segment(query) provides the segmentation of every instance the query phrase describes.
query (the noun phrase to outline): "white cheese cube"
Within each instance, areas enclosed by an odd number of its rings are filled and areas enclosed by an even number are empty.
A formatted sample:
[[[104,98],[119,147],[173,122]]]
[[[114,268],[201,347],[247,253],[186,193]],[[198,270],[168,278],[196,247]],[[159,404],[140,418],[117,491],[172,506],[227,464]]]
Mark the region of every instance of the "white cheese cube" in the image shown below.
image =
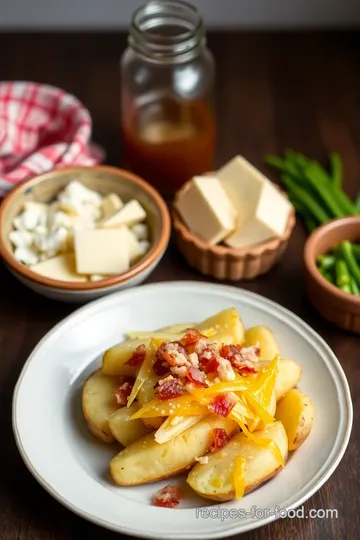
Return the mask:
[[[225,243],[234,248],[242,248],[269,240],[270,238],[283,235],[286,229],[292,206],[288,200],[284,197],[270,180],[243,158],[239,156],[217,172],[217,176],[228,196],[234,203],[238,213],[238,225],[236,231],[225,239]]]
[[[142,255],[144,255],[149,251],[150,247],[150,242],[146,240],[143,240],[139,242],[140,250],[141,248]]]
[[[65,188],[63,192],[59,196],[59,200],[61,201],[64,199],[70,200],[76,204],[90,203],[99,206],[102,201],[101,195],[97,192],[88,188],[85,185],[75,180],[69,183]]]
[[[90,276],[90,281],[92,282],[96,282],[101,281],[108,278],[109,276],[100,275],[96,274],[94,274]]]
[[[61,227],[68,229],[72,228],[73,221],[72,217],[66,213],[57,209],[49,210],[48,225],[51,231],[54,231]]]
[[[81,274],[101,274],[106,275],[119,274],[127,271],[130,266],[130,259],[128,245],[128,238],[124,229],[105,230],[103,229],[96,229],[91,231],[86,231],[80,230],[75,232],[74,244],[75,250],[77,272]]]
[[[127,243],[129,254],[130,259],[130,263],[132,263],[141,256],[143,255],[143,250],[141,246],[133,232],[128,228],[127,227],[123,227],[124,232]]]
[[[102,212],[100,207],[96,205],[89,203],[83,203],[82,206],[81,211],[81,215],[85,217],[94,222],[98,220],[102,217]]]
[[[135,234],[136,238],[140,241],[144,240],[148,240],[149,236],[149,228],[147,224],[143,223],[139,223],[131,227],[131,231]]]
[[[235,209],[218,179],[214,177],[194,177],[187,188],[183,191],[176,204],[176,207],[181,217],[189,229],[203,240],[211,244],[216,244],[220,242],[235,230],[237,215]]]
[[[44,234],[38,234],[34,235],[34,244],[39,251],[43,253],[57,253],[65,250],[67,242],[68,231],[63,227],[51,233],[43,235]]]
[[[18,216],[14,218],[12,223],[14,228],[15,229],[19,231],[26,231],[26,229],[24,226],[21,215]]]
[[[47,220],[47,216],[48,208],[46,204],[29,201],[25,203],[23,212],[20,216],[23,224],[23,226],[26,230],[31,231],[35,229],[38,224],[44,224],[39,221]]]
[[[124,204],[118,195],[114,193],[110,193],[105,197],[104,198],[101,204],[101,208],[102,214],[103,219],[106,219],[112,216],[120,210],[124,205]]]
[[[10,240],[15,247],[18,248],[29,247],[32,245],[34,237],[33,233],[32,233],[28,231],[21,231],[15,230],[10,232],[9,236]]]
[[[59,205],[60,210],[61,210],[70,216],[74,216],[79,217],[82,215],[82,205],[80,201],[73,200],[65,196],[61,198]]]
[[[100,226],[104,228],[117,228],[125,225],[129,227],[146,219],[146,212],[137,200],[132,200],[125,204],[122,209],[113,216],[109,218],[102,221]]]
[[[17,247],[14,252],[14,256],[17,261],[27,265],[33,265],[37,263],[39,259],[38,253],[36,252],[35,248],[29,247]]]
[[[63,254],[31,266],[31,270],[45,277],[62,281],[83,282],[87,281],[86,276],[77,274],[76,270],[74,254]]]

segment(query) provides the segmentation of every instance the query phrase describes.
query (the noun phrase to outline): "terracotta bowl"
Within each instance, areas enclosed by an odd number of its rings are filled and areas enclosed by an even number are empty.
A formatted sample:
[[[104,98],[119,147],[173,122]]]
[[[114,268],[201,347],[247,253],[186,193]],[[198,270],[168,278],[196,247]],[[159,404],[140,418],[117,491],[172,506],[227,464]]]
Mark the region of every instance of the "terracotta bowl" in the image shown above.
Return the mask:
[[[144,281],[160,261],[167,247],[170,238],[171,224],[170,215],[166,204],[157,191],[142,179],[127,171],[107,166],[79,167],[58,170],[43,174],[15,188],[5,199],[0,207],[0,254],[11,272],[24,284],[39,293],[54,299],[65,301],[82,303],[131,286],[137,285]],[[32,271],[26,266],[16,261],[9,238],[14,217],[19,214],[25,201],[50,202],[72,179],[76,179],[88,187],[98,191],[104,195],[112,192],[118,194],[125,202],[133,198],[137,199],[147,212],[147,219],[151,236],[150,240],[151,246],[147,254],[127,272],[96,282],[77,283],[53,280],[42,276]]]
[[[331,221],[315,230],[306,242],[304,253],[306,288],[307,295],[311,302],[321,315],[329,321],[346,330],[360,334],[360,297],[344,292],[339,289],[327,281],[319,272],[316,265],[316,257],[321,254],[328,252],[343,240],[348,240],[352,242],[360,242],[360,216],[354,216]]]
[[[172,212],[174,230],[177,243],[179,249],[189,264],[203,274],[219,280],[228,280],[233,281],[254,279],[258,276],[266,273],[279,261],[287,247],[289,240],[294,228],[296,220],[294,210],[290,215],[285,233],[282,237],[273,239],[253,246],[251,248],[235,249],[222,245],[210,245],[192,233],[183,222],[175,208]],[[182,191],[189,188],[189,182],[180,189],[175,198],[175,204]]]

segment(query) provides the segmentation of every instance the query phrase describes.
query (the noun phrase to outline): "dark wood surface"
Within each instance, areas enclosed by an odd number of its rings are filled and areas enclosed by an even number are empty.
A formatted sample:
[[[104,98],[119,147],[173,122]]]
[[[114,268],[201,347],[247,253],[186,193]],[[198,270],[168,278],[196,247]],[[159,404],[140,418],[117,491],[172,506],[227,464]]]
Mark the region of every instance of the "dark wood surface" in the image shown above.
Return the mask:
[[[262,159],[267,152],[280,152],[290,147],[322,160],[330,150],[337,150],[344,156],[346,187],[350,195],[355,195],[360,188],[360,43],[356,33],[300,34],[280,34],[213,34],[208,41],[218,61],[218,78],[217,97],[219,124],[218,135],[218,165],[240,152],[263,170]],[[0,540],[57,540],[91,538],[114,539],[120,536],[99,528],[72,514],[49,496],[35,481],[22,462],[15,445],[11,428],[11,402],[13,389],[21,369],[31,350],[51,327],[76,308],[41,298],[23,288],[0,263],[0,448],[1,462],[0,485]],[[305,509],[338,509],[338,519],[285,519],[243,536],[242,540],[273,540],[278,538],[351,540],[359,538],[359,457],[360,435],[357,423],[360,412],[360,396],[359,337],[346,334],[322,320],[307,303],[303,291],[302,251],[306,234],[299,223],[282,262],[266,276],[249,283],[239,283],[235,285],[257,292],[277,302],[298,314],[326,339],[339,358],[349,380],[354,403],[355,423],[347,453],[335,473],[322,489],[305,504]],[[119,57],[125,46],[125,36],[112,34],[34,35],[2,34],[0,38],[0,75],[1,79],[34,80],[57,85],[78,96],[90,110],[93,117],[95,139],[107,149],[109,164],[121,165],[121,143],[119,129]],[[204,279],[188,267],[172,244],[162,262],[148,281]]]

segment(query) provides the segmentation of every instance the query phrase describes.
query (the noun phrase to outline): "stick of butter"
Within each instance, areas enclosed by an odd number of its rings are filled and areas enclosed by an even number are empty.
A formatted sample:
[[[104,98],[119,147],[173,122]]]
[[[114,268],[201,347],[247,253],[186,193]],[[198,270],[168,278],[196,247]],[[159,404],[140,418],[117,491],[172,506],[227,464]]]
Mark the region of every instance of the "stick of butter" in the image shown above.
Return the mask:
[[[130,257],[128,243],[128,234],[123,228],[107,230],[103,229],[85,230],[79,230],[75,232],[74,243],[76,262],[76,269],[79,274],[93,274],[108,275],[119,274],[127,271],[130,267]]]
[[[283,196],[273,183],[242,157],[238,156],[217,172],[217,177],[228,196],[234,204],[238,213],[238,222],[236,230],[224,240],[226,244],[234,248],[242,248],[269,240],[274,237],[282,236],[285,232],[292,207],[287,198]]]
[[[222,241],[231,233],[236,229],[237,221],[237,214],[235,209],[222,186],[217,178],[208,176],[199,176],[193,178],[186,189],[183,190],[176,203],[176,208],[184,222],[191,231],[202,239],[210,244],[216,244]]]
[[[41,262],[30,267],[31,270],[45,277],[57,280],[64,281],[83,282],[87,281],[87,277],[76,273],[75,257],[73,253],[66,253]]]

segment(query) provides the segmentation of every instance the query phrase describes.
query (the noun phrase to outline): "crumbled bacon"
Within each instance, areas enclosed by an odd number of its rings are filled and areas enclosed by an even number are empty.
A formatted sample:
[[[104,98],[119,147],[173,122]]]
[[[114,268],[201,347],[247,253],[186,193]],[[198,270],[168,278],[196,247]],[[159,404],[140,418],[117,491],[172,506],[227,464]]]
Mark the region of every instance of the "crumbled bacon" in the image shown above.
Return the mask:
[[[145,345],[142,344],[136,348],[129,360],[125,363],[131,366],[138,367],[140,367],[144,361],[146,357],[146,350]]]
[[[214,357],[209,360],[206,360],[206,362],[202,362],[202,368],[205,372],[209,374],[212,373],[216,373],[218,370],[219,365],[220,365],[218,360]]]
[[[213,436],[214,440],[213,445],[212,445],[210,450],[212,451],[216,451],[223,448],[227,443],[230,439],[225,429],[221,428],[214,428],[213,431]]]
[[[115,398],[118,405],[123,406],[127,405],[127,401],[129,396],[130,396],[134,383],[134,379],[130,377],[123,377],[121,383],[114,393]]]
[[[179,342],[166,342],[161,345],[158,349],[156,353],[156,359],[162,363],[166,363],[173,367],[177,366],[188,365],[189,363],[186,357],[186,350],[183,345]]]
[[[167,362],[163,362],[161,359],[157,359],[153,365],[153,370],[155,374],[159,376],[163,376],[169,373],[169,364],[168,366]]]
[[[168,508],[175,508],[179,503],[183,496],[183,491],[179,486],[167,485],[167,486],[158,491],[153,498],[152,503],[153,506],[156,506]]]
[[[183,383],[178,379],[172,378],[168,380],[163,380],[161,384],[155,388],[155,394],[158,399],[165,400],[172,399],[180,396],[184,394],[185,390]]]
[[[231,362],[232,366],[241,374],[244,375],[256,373],[258,370],[257,365],[258,357],[260,353],[259,348],[254,346],[248,347],[244,347],[232,345],[223,345],[220,352],[222,358],[226,359]]]
[[[217,394],[213,399],[208,406],[208,407],[211,412],[220,416],[227,417],[235,405],[237,399],[229,394]]]
[[[187,329],[186,332],[185,336],[180,340],[180,343],[185,347],[189,347],[197,343],[200,339],[205,337],[197,330],[195,329]]]
[[[199,369],[192,367],[190,368],[189,368],[186,374],[186,378],[192,383],[196,386],[199,387],[208,388],[208,384],[206,383],[205,376]]]

